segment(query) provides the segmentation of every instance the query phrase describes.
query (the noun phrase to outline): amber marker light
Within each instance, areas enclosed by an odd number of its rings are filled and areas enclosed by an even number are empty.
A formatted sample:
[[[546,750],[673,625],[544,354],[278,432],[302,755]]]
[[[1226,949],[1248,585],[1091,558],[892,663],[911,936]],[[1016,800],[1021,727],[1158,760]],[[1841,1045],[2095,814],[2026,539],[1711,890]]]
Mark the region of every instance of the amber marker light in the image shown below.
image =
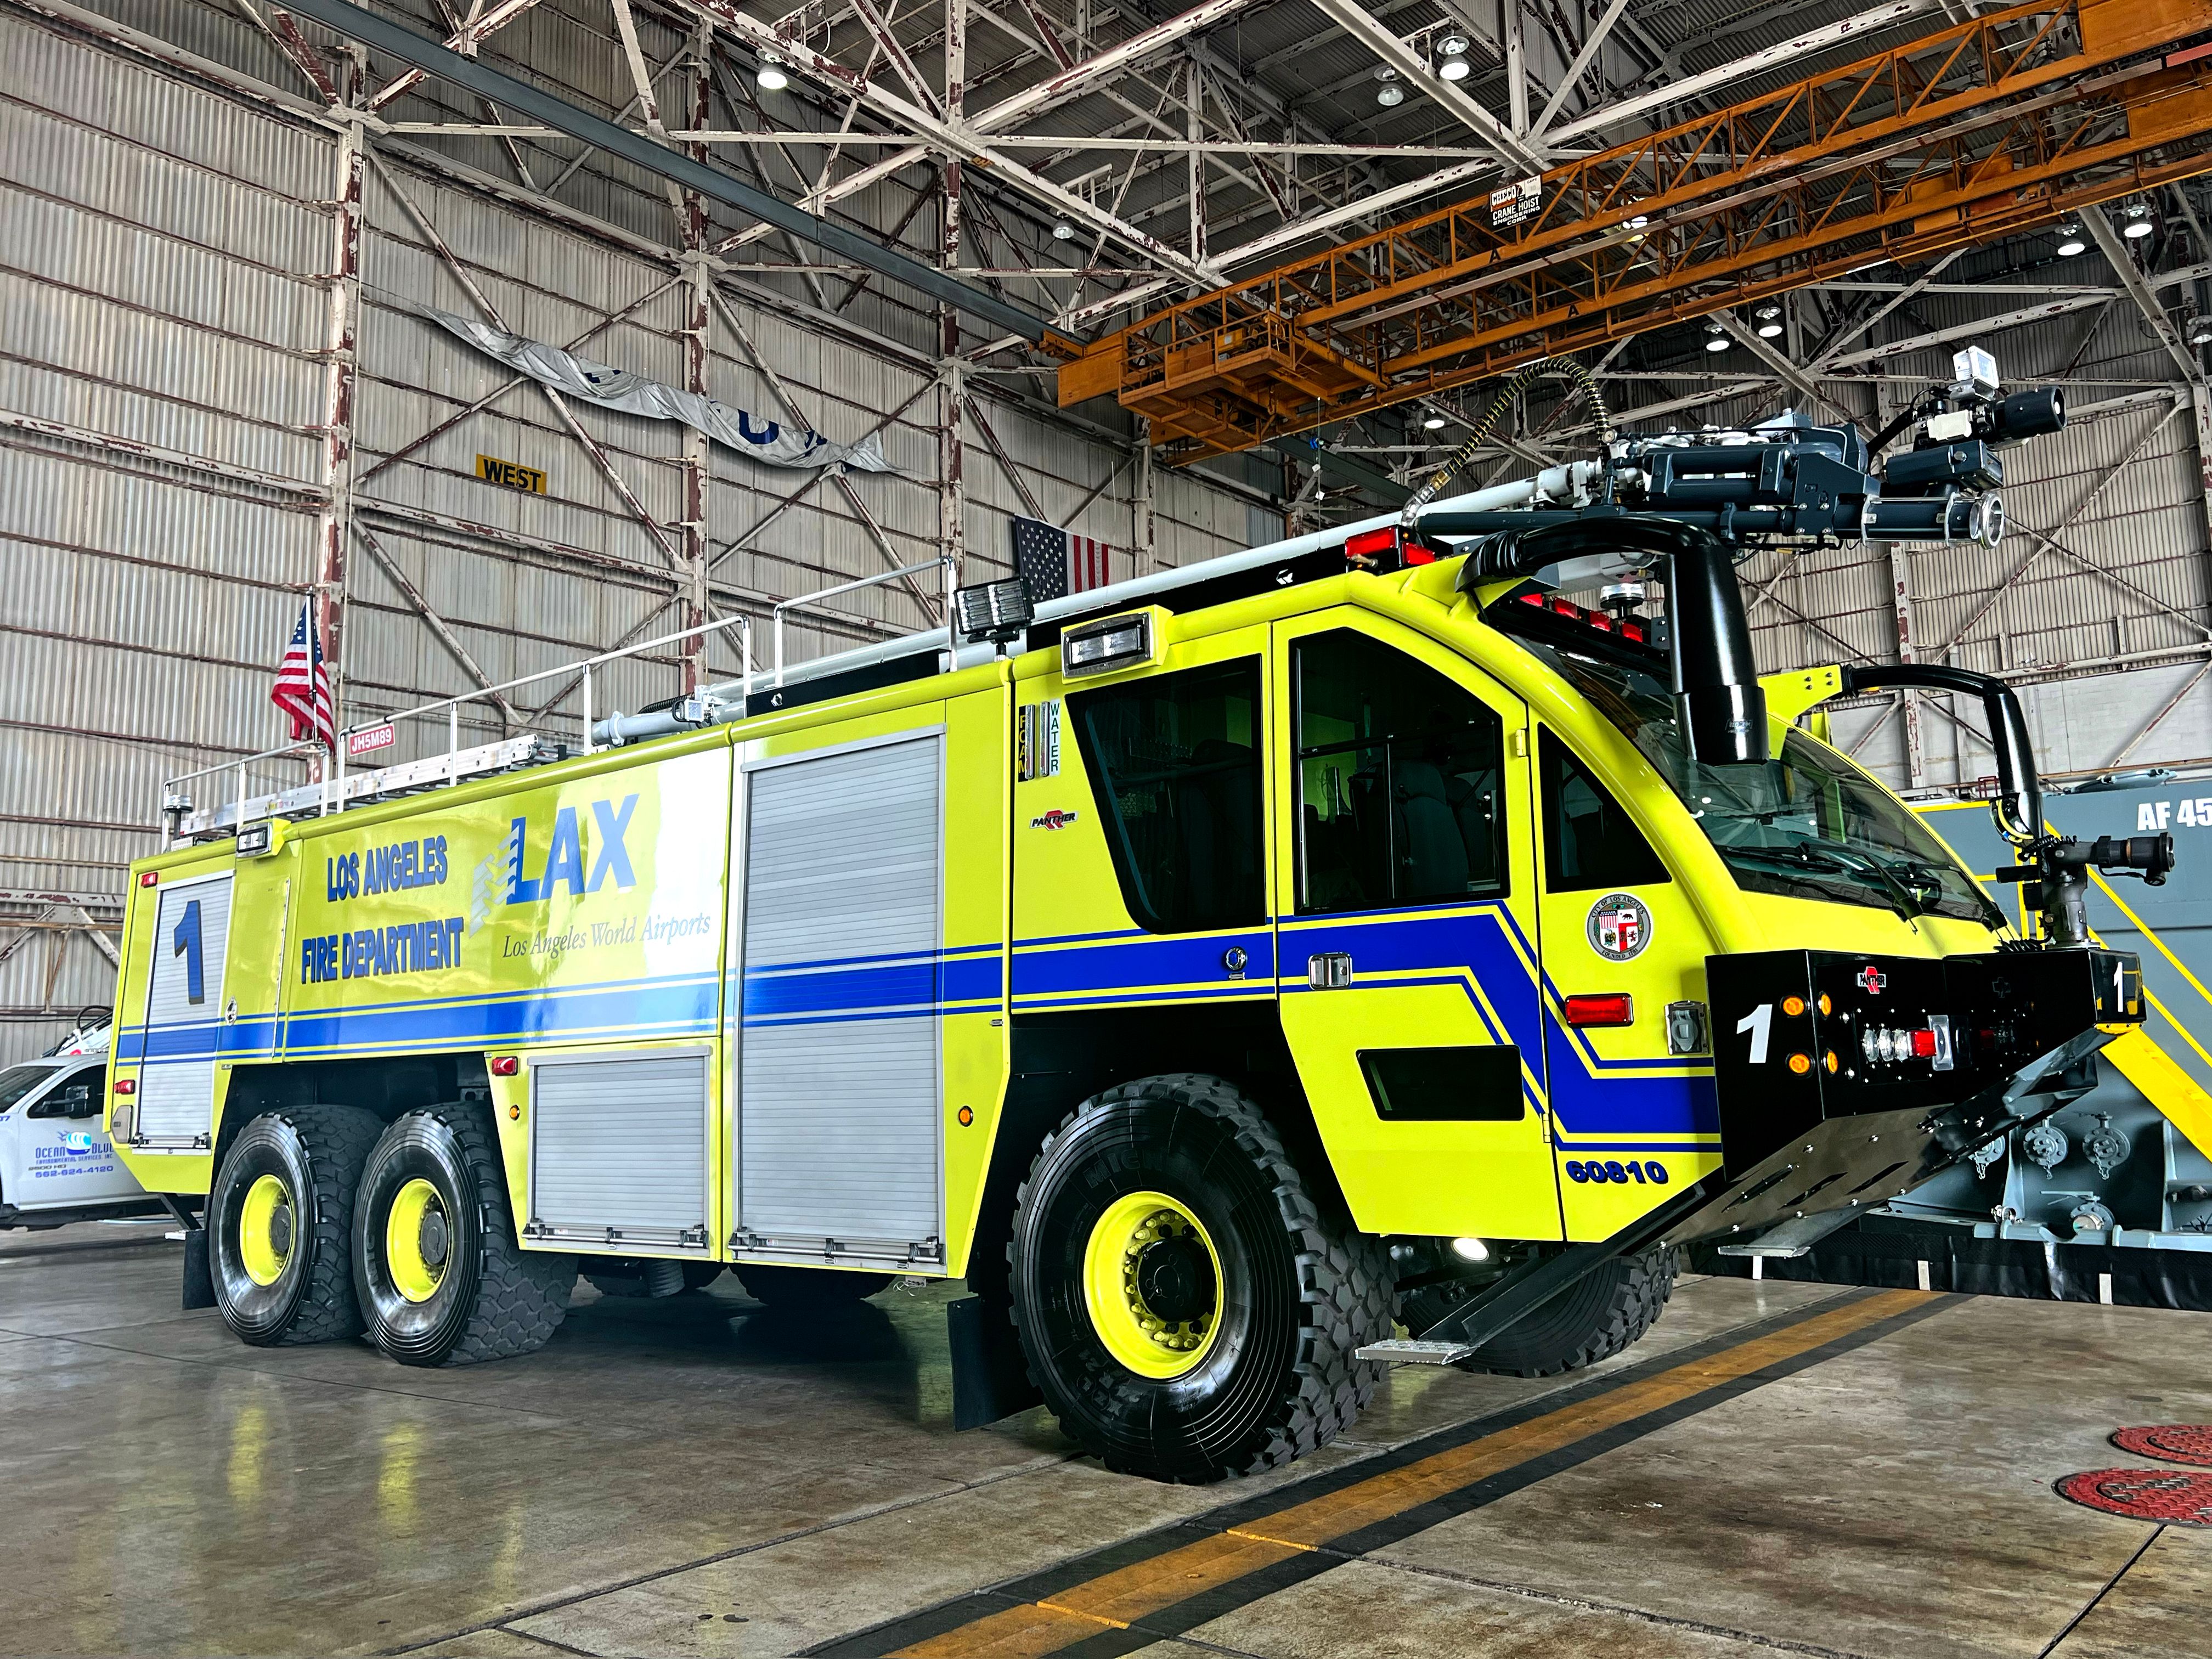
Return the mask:
[[[1796,1053],[1790,1056],[1788,1064],[1793,1073],[1802,1075],[1810,1072],[1814,1064],[1810,1055],[1803,1053]]]

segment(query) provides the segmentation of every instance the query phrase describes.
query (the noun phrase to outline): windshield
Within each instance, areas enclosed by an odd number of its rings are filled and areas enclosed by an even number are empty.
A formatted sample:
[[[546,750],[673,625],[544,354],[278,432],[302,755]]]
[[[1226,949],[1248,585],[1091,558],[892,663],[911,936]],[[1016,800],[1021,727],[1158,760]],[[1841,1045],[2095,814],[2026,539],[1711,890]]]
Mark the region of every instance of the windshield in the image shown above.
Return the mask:
[[[1840,754],[1792,727],[1778,755],[1761,765],[1705,766],[1689,758],[1676,722],[1673,698],[1658,679],[1636,670],[1567,654],[1542,643],[1521,641],[1583,692],[1632,741],[1684,802],[1743,889],[1887,908],[1905,917],[1935,914],[2002,928],[2005,918],[1908,808]]]
[[[23,1064],[0,1072],[0,1113],[4,1113],[55,1075],[60,1067],[52,1065]]]

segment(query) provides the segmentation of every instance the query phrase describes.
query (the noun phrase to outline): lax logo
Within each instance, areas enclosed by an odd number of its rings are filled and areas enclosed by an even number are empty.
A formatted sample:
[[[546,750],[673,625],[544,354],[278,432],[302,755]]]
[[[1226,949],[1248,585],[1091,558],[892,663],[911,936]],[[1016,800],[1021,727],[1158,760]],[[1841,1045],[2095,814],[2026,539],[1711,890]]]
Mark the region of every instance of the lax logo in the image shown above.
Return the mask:
[[[633,793],[618,802],[605,799],[590,804],[592,827],[588,847],[583,822],[576,806],[562,806],[555,815],[541,872],[534,876],[527,872],[532,841],[529,817],[515,817],[497,849],[476,866],[471,886],[469,931],[472,935],[489,924],[496,908],[549,900],[563,890],[572,897],[598,892],[611,879],[620,890],[634,887],[635,878],[624,838],[640,796]]]

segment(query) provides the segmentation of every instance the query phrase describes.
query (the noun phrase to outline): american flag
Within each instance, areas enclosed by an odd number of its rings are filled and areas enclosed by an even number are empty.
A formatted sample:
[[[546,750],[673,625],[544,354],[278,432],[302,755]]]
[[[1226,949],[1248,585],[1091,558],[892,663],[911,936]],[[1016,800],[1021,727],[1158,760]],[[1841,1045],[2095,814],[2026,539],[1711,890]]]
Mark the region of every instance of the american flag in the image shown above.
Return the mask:
[[[1048,523],[1018,515],[1012,519],[1012,537],[1017,573],[1026,580],[1034,603],[1039,603],[1105,586],[1111,580],[1109,558],[1111,549],[1107,544],[1070,533]]]
[[[304,603],[292,637],[279,666],[270,700],[291,719],[291,738],[296,741],[313,735],[326,750],[335,750],[336,729],[334,697],[325,661],[321,630],[311,621],[312,599]]]

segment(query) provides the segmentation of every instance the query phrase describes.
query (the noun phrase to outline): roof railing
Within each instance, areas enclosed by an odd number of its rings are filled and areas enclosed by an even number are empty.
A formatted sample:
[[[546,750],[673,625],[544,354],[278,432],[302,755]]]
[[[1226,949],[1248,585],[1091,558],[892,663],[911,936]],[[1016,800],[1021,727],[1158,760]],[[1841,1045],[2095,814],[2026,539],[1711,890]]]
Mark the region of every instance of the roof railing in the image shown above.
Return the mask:
[[[319,744],[299,741],[164,779],[161,806],[162,849],[272,817],[326,816],[356,804],[568,757],[572,752],[587,755],[610,744],[594,739],[594,670],[692,639],[736,630],[745,696],[761,672],[754,665],[754,617],[742,615],[701,624],[349,726],[339,731],[324,776],[290,788],[251,793],[254,773],[282,762],[311,759],[324,753]],[[487,702],[503,704],[502,693],[562,677],[580,684],[580,741],[574,750],[528,732],[464,750],[460,740],[461,711],[467,705]],[[830,599],[936,570],[943,572],[945,604],[950,615],[953,568],[951,559],[941,557],[844,582],[779,601],[772,608],[774,685],[786,680],[786,617]],[[445,754],[348,775],[347,759],[392,745],[399,726],[443,714],[447,720]],[[228,781],[228,801],[204,811],[196,808],[191,786],[211,777]],[[364,745],[360,738],[382,733],[381,741]],[[564,701],[570,688],[564,685],[553,702]]]

